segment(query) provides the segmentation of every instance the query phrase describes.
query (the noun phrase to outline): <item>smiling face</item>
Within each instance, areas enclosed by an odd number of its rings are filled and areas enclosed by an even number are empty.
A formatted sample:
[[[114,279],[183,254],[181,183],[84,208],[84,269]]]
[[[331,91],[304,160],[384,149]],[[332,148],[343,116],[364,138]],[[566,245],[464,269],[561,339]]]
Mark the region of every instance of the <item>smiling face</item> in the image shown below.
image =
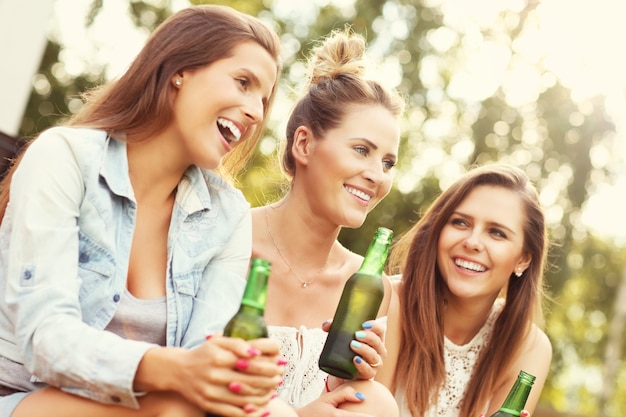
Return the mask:
[[[361,226],[368,212],[373,209],[390,190],[392,182],[392,169],[396,162],[399,143],[399,128],[397,118],[381,105],[354,105],[346,112],[345,117],[337,128],[328,130],[324,138],[314,138],[309,130],[303,127],[297,129],[294,147],[306,146],[305,156],[297,157],[299,162],[294,181],[294,187],[301,185],[313,210],[330,219],[337,225],[355,228]]]
[[[448,297],[461,299],[485,297],[492,301],[507,283],[512,273],[525,270],[530,262],[530,257],[523,253],[524,243],[524,229],[525,215],[521,198],[514,192],[502,187],[486,185],[481,185],[473,189],[455,210],[441,231],[438,243],[437,265],[448,288]]]
[[[277,65],[272,57],[263,47],[251,41],[242,43],[233,49],[232,55],[197,70],[184,71],[173,78],[171,83],[177,87],[177,94],[174,100],[174,120],[170,129],[178,137],[184,148],[183,156],[189,164],[194,164],[202,168],[215,169],[228,151],[251,135],[255,127],[263,121],[264,111],[277,79]]]

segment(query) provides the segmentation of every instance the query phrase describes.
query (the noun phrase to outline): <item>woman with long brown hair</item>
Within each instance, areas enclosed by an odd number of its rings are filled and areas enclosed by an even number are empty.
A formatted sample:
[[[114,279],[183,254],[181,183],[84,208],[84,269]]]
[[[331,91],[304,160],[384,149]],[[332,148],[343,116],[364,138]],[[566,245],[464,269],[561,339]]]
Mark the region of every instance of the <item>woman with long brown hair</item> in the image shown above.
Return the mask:
[[[377,378],[393,389],[403,417],[444,416],[476,417],[482,414],[491,415],[500,407],[521,369],[537,377],[525,408],[531,413],[536,405],[548,372],[552,353],[550,341],[542,330],[543,275],[547,246],[545,222],[536,191],[522,170],[505,165],[493,164],[471,170],[442,193],[419,221],[393,247],[389,267],[402,274],[397,286],[400,303],[400,311],[390,312],[386,339],[389,355]]]
[[[279,41],[276,33],[258,20],[224,6],[193,6],[177,12],[156,29],[124,75],[90,93],[82,109],[65,125],[49,129],[31,142],[2,184],[0,254],[0,417],[204,416],[205,412],[231,416],[267,416],[284,368],[277,343],[265,338],[251,342],[210,335],[221,330],[239,306],[251,252],[251,221],[248,202],[229,180],[242,167],[261,134],[280,74]],[[295,415],[292,410],[273,409],[272,415]]]

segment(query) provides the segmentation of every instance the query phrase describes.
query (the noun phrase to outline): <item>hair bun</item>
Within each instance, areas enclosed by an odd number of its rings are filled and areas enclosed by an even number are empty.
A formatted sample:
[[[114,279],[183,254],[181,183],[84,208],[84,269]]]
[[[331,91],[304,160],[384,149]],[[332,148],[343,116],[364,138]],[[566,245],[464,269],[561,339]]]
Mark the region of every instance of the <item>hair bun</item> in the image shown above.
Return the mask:
[[[348,74],[359,77],[364,76],[365,70],[364,54],[366,49],[366,44],[365,39],[361,35],[354,32],[348,27],[343,30],[334,30],[331,34],[312,49],[311,57],[309,61],[310,78],[309,82],[311,85],[321,83],[326,80],[333,80],[342,75]]]

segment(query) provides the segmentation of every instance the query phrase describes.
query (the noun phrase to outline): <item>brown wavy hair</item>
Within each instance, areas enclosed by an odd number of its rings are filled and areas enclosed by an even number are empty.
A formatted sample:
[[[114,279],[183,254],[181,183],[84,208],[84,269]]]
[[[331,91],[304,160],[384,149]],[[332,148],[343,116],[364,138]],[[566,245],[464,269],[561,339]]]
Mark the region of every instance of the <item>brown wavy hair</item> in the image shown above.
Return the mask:
[[[506,291],[506,303],[495,323],[490,341],[479,357],[461,404],[461,416],[477,416],[482,413],[495,387],[502,383],[502,370],[507,368],[518,354],[532,323],[543,325],[542,303],[544,294],[543,273],[547,247],[547,239],[544,215],[539,203],[536,190],[522,170],[506,165],[495,164],[473,169],[442,193],[419,221],[394,244],[389,263],[392,272],[402,272],[400,303],[402,321],[400,351],[403,356],[396,369],[395,386],[405,386],[408,406],[413,415],[422,415],[432,404],[445,380],[443,312],[443,280],[437,266],[437,254],[438,240],[442,229],[454,211],[474,188],[481,185],[498,186],[514,192],[521,198],[525,215],[523,251],[531,255],[531,263],[520,279],[511,273]]]
[[[280,43],[277,33],[257,19],[226,6],[214,5],[199,5],[183,9],[169,17],[153,32],[140,52],[120,78],[98,87],[84,94],[84,104],[79,111],[70,118],[67,125],[101,129],[111,133],[122,132],[129,136],[144,140],[162,131],[173,119],[171,99],[174,89],[170,79],[181,71],[202,68],[218,60],[231,56],[234,47],[244,42],[252,41],[263,47],[275,60],[277,74],[281,72]],[[277,85],[275,84],[264,112],[264,123],[256,126],[248,139],[242,142],[224,157],[218,171],[231,181],[245,166],[263,132],[267,113],[273,101]],[[0,185],[0,218],[2,218],[8,201],[11,176],[19,161],[19,156]]]
[[[393,115],[399,117],[404,110],[404,100],[393,90],[388,89],[375,80],[365,78],[366,63],[364,58],[366,43],[364,37],[347,27],[342,30],[335,30],[313,48],[308,61],[309,78],[304,93],[296,104],[287,123],[286,130],[286,142],[282,152],[282,169],[287,176],[293,178],[296,170],[296,164],[291,150],[295,132],[301,125],[310,128],[316,138],[323,138],[327,131],[340,125],[347,111],[354,105],[381,105]]]

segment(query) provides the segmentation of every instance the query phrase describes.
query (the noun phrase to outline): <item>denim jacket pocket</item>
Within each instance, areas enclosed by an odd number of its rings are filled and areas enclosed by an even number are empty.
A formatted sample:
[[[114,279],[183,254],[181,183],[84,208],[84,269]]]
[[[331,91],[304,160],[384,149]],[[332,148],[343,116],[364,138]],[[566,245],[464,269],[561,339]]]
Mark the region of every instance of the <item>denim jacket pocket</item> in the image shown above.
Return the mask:
[[[116,268],[115,260],[111,252],[81,232],[79,236],[78,275],[81,280],[80,299],[84,306],[96,301],[94,297],[105,289],[102,285],[110,286],[110,279],[114,276]]]
[[[198,282],[201,277],[201,273],[199,272],[192,271],[174,277],[174,282],[175,290],[178,294],[192,297],[196,297]]]
[[[106,277],[109,277],[113,275],[115,271],[115,260],[112,253],[83,233],[79,233],[79,250],[78,259],[79,269],[93,272]]]

